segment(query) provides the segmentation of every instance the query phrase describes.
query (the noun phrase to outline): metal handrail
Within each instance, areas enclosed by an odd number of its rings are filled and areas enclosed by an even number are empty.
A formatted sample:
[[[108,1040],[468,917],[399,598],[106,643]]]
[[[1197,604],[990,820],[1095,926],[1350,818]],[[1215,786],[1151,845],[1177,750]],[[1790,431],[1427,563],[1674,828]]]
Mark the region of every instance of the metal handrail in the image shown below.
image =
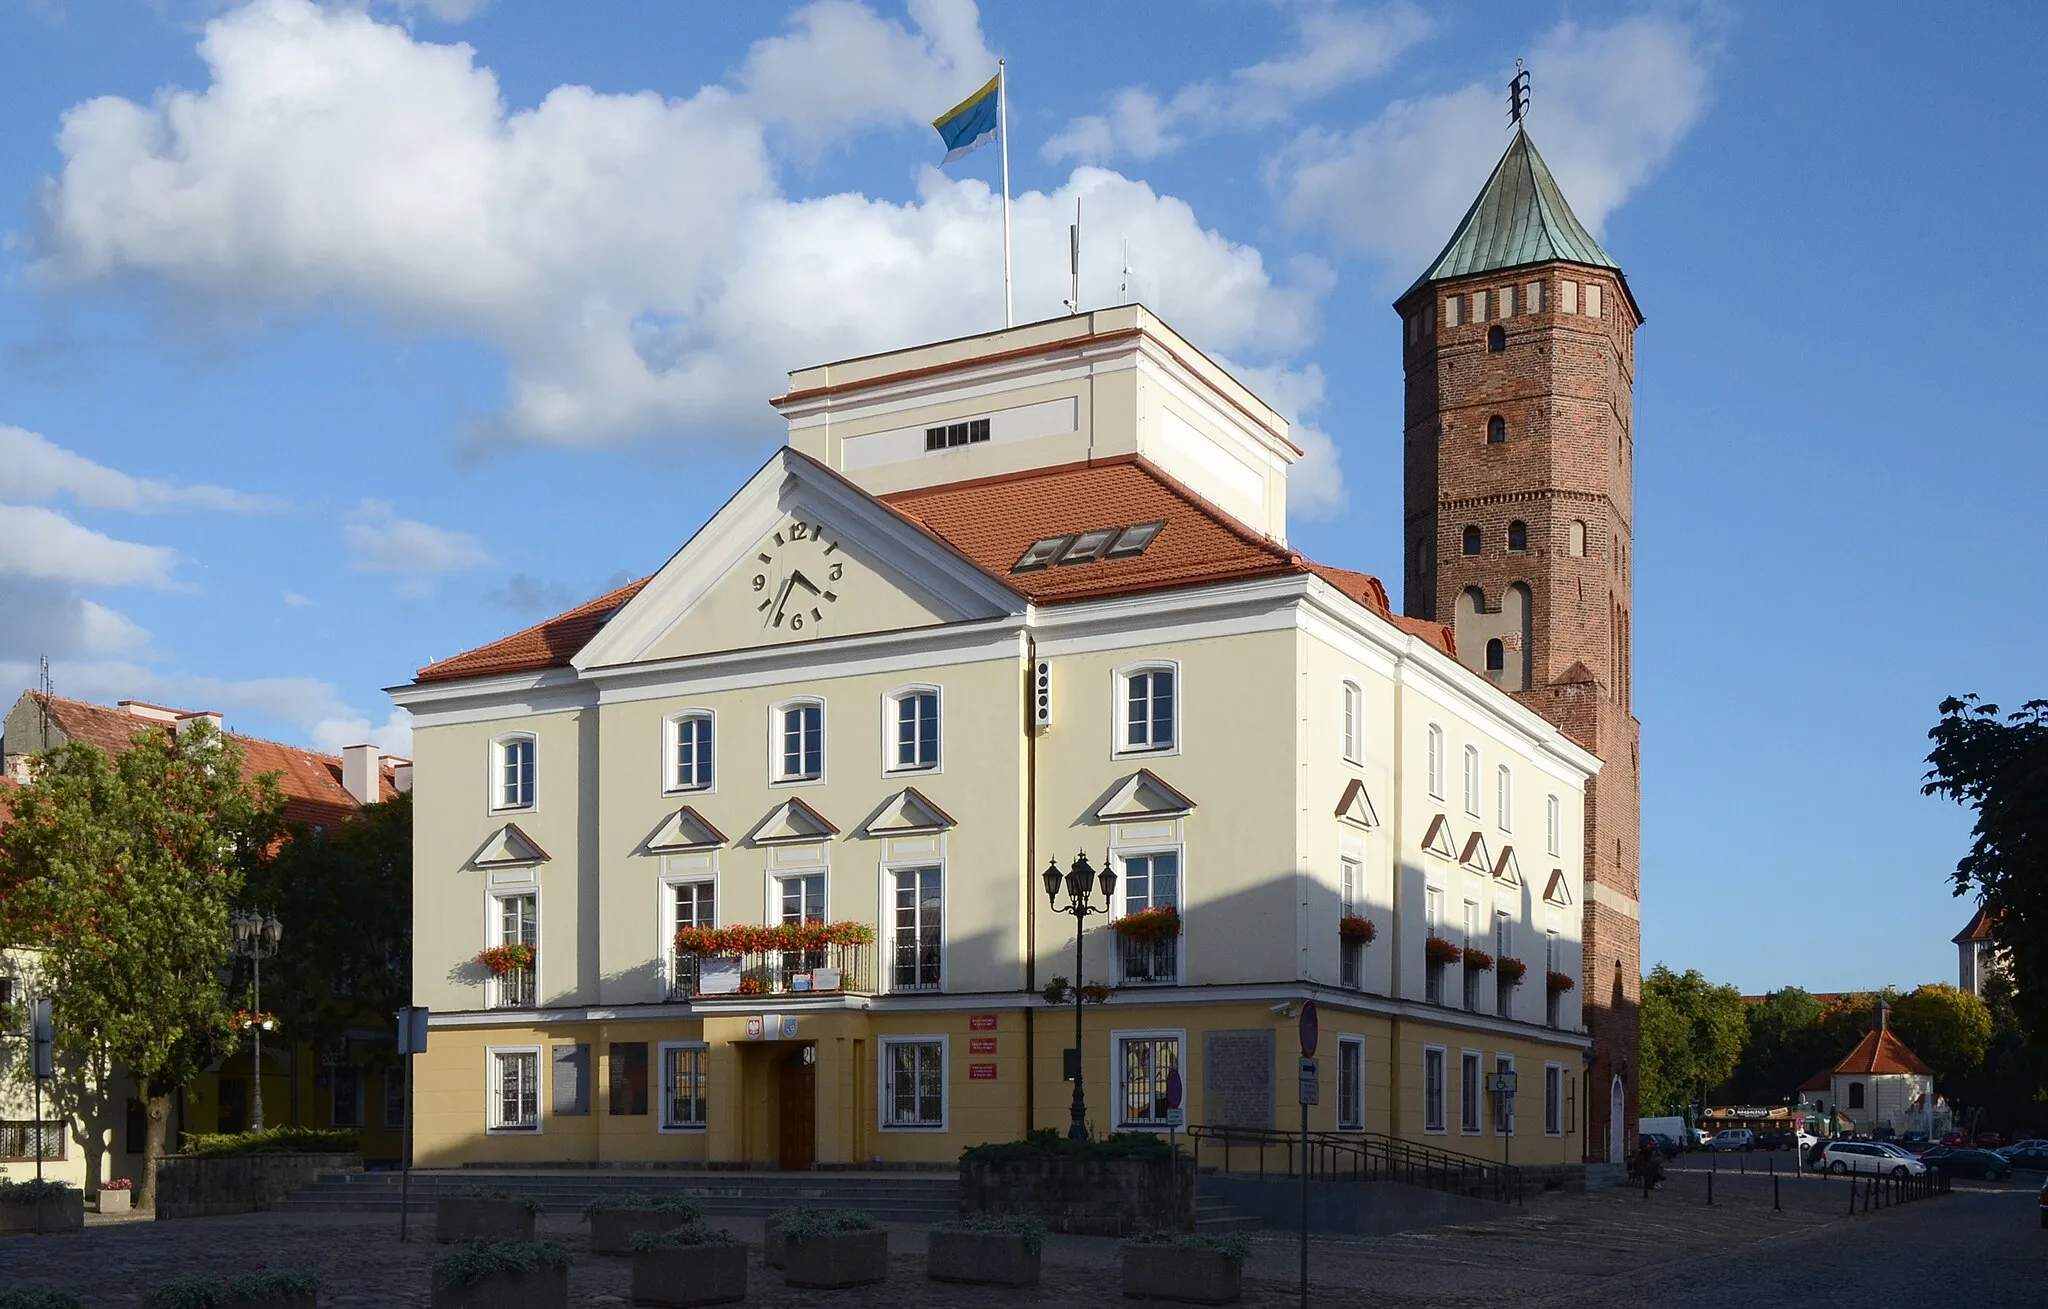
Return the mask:
[[[1434,1148],[1380,1134],[1359,1132],[1318,1132],[1308,1134],[1304,1156],[1302,1135],[1268,1128],[1192,1125],[1186,1128],[1199,1163],[1203,1146],[1222,1150],[1221,1172],[1233,1172],[1233,1148],[1251,1147],[1258,1177],[1267,1174],[1266,1154],[1274,1148],[1285,1152],[1284,1176],[1300,1176],[1304,1169],[1311,1181],[1396,1181],[1440,1191],[1517,1204],[1524,1200],[1524,1180],[1519,1166]],[[1296,1167],[1298,1155],[1304,1168]]]

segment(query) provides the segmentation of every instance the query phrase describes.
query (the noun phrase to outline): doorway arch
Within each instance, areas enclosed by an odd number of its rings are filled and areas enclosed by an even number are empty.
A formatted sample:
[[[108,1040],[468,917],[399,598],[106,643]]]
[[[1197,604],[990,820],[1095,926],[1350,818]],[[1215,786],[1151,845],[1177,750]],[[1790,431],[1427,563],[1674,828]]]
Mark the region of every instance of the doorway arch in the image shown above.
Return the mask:
[[[1624,1133],[1625,1125],[1625,1090],[1622,1077],[1617,1073],[1612,1079],[1610,1091],[1609,1160],[1613,1162],[1623,1161],[1627,1158]]]

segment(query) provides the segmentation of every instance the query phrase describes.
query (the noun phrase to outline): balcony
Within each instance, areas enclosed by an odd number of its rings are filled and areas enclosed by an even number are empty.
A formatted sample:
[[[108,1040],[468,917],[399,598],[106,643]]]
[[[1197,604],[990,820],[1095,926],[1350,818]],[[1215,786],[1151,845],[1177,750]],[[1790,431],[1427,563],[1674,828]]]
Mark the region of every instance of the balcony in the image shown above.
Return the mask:
[[[1117,954],[1119,965],[1119,982],[1124,985],[1141,984],[1171,985],[1178,983],[1178,936],[1146,938],[1120,935],[1117,939]]]
[[[810,950],[758,950],[727,954],[677,953],[672,956],[669,996],[673,1000],[688,1000],[831,993],[868,994],[876,990],[872,943],[831,944]]]
[[[490,1009],[531,1009],[536,1005],[536,979],[532,969],[516,968],[495,975],[490,982]]]

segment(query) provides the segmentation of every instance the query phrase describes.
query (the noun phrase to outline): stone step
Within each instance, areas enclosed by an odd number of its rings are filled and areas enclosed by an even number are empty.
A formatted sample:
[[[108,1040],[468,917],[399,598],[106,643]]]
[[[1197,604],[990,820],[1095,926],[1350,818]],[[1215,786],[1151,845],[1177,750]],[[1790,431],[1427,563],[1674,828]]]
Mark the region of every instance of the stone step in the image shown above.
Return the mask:
[[[532,1197],[549,1213],[576,1213],[595,1198],[639,1191],[683,1195],[700,1200],[708,1212],[724,1216],[766,1216],[795,1203],[863,1209],[888,1222],[937,1222],[959,1211],[959,1182],[953,1173],[892,1177],[667,1170],[643,1173],[573,1170],[541,1172],[437,1171],[413,1174],[410,1205],[414,1212],[430,1211],[437,1197],[471,1186],[489,1186]],[[327,1174],[276,1205],[280,1209],[303,1212],[398,1212],[403,1178],[392,1172],[356,1174]]]
[[[1194,1205],[1195,1227],[1200,1232],[1256,1231],[1263,1228],[1263,1223],[1258,1217],[1243,1212],[1220,1200],[1204,1197],[1198,1192]]]

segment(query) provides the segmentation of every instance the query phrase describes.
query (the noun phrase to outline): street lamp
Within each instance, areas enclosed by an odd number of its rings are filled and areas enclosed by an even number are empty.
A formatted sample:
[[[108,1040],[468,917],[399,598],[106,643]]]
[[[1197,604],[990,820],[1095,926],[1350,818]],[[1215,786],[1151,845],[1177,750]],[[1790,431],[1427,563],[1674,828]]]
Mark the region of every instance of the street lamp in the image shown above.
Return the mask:
[[[281,923],[275,916],[254,911],[236,911],[231,916],[232,952],[235,956],[251,959],[254,971],[253,1012],[246,1025],[254,1031],[253,1078],[252,1133],[261,1134],[265,1129],[261,1075],[261,1037],[264,1026],[260,992],[260,966],[262,960],[277,954],[282,934]]]
[[[1078,1141],[1087,1139],[1086,1114],[1081,1066],[1083,1030],[1083,930],[1087,916],[1111,913],[1117,876],[1108,866],[1108,855],[1100,877],[1082,852],[1063,876],[1055,860],[1051,860],[1042,874],[1042,881],[1053,911],[1074,916],[1076,920],[1076,957],[1073,996],[1076,1014],[1074,1089],[1068,1138]],[[1099,879],[1105,906],[1098,909],[1090,902]],[[1063,885],[1069,902],[1063,906],[1058,900]]]

